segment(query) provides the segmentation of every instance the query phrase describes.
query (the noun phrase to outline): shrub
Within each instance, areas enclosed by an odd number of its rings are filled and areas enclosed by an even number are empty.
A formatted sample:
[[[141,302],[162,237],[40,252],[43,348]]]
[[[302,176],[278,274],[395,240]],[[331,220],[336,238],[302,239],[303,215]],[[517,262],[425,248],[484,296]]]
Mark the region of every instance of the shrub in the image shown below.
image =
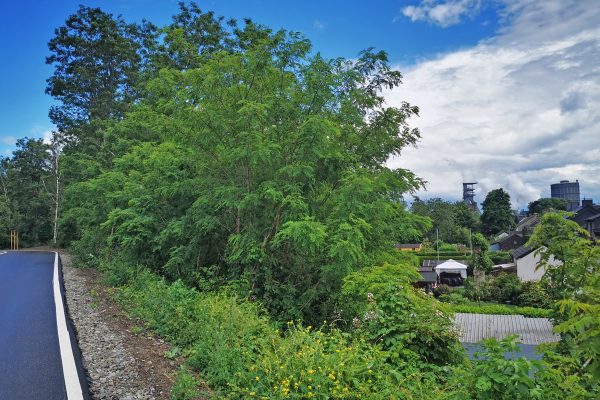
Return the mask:
[[[545,308],[550,308],[553,304],[552,300],[549,295],[543,287],[537,282],[524,282],[522,285],[522,290],[521,294],[517,297],[517,304],[521,306],[527,306]]]
[[[370,267],[351,273],[344,279],[343,292],[347,297],[349,303],[354,301],[358,304],[352,307],[358,311],[355,320],[355,334],[362,335],[381,345],[383,349],[390,352],[390,359],[396,366],[416,358],[423,362],[443,365],[456,362],[462,358],[463,353],[458,342],[458,334],[454,331],[452,318],[445,307],[431,296],[413,288],[410,283],[413,278],[414,269],[409,269],[405,266],[388,264],[383,266]]]
[[[234,296],[224,293],[202,294],[193,289],[187,288],[180,280],[170,285],[146,272],[141,274],[128,286],[121,289],[120,294],[121,300],[129,303],[134,315],[146,321],[148,327],[175,344],[185,349],[192,367],[203,374],[203,378],[209,383],[218,387],[226,385],[232,376],[252,363],[254,351],[259,347],[276,336],[275,327],[271,325],[262,310],[257,304],[239,300]]]
[[[468,387],[473,397],[479,400],[512,400],[541,398],[542,389],[533,378],[533,374],[541,369],[541,362],[529,360],[525,358],[507,358],[505,354],[510,353],[516,354],[520,351],[512,336],[499,342],[495,339],[482,340],[483,350],[475,353],[473,365],[469,378]]]
[[[512,256],[510,252],[506,251],[496,251],[488,253],[490,258],[494,264],[503,264],[512,262]]]
[[[228,399],[247,399],[251,398],[282,399],[292,398],[299,399],[315,398],[320,399],[330,398],[335,399],[390,399],[396,391],[394,376],[386,360],[388,354],[361,339],[352,339],[338,330],[334,329],[328,332],[320,330],[314,331],[309,327],[303,328],[290,321],[289,328],[283,337],[272,341],[262,348],[255,358],[255,362],[247,368],[240,370],[230,382]]]
[[[458,252],[457,250],[457,246],[454,244],[445,243],[441,243],[439,247],[440,252]]]
[[[466,304],[470,301],[459,293],[453,291],[453,292],[446,294],[438,296],[438,300],[442,301],[446,303],[455,304]]]
[[[434,296],[438,297],[444,295],[448,295],[452,290],[449,285],[443,284],[441,284],[439,285],[433,289],[433,292]]]
[[[473,301],[486,301],[492,298],[492,293],[491,288],[487,279],[482,282],[477,286],[473,278],[468,278],[464,281],[465,297],[466,297]]]
[[[490,284],[492,295],[492,300],[500,302],[509,302],[515,304],[518,302],[517,300],[522,291],[522,282],[516,274],[510,274],[502,273],[491,280]]]
[[[145,321],[147,326],[182,349],[182,354],[188,356],[188,365],[198,371],[215,392],[209,395],[224,399],[245,399],[252,398],[275,399],[293,398],[348,399],[390,399],[402,392],[407,392],[405,397],[414,398],[412,391],[421,390],[431,393],[438,390],[435,381],[425,375],[409,387],[401,387],[400,380],[404,373],[389,363],[390,353],[361,337],[351,335],[334,328],[316,330],[289,322],[287,331],[283,334],[266,318],[258,305],[241,300],[227,293],[200,293],[177,282],[170,284],[148,272],[140,272],[130,284],[118,290],[118,300],[135,315]],[[197,381],[191,372],[181,369],[172,393],[174,399],[190,399],[198,394]],[[420,372],[411,370],[411,379],[414,374],[421,376]]]

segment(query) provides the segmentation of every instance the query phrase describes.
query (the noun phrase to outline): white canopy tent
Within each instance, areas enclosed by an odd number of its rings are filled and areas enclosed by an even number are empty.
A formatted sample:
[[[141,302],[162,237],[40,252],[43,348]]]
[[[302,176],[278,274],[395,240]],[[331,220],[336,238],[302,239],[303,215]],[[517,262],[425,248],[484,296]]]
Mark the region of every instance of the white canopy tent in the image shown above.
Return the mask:
[[[459,273],[463,279],[467,279],[467,266],[454,260],[450,259],[436,266],[435,270],[438,276],[443,272],[454,273]]]

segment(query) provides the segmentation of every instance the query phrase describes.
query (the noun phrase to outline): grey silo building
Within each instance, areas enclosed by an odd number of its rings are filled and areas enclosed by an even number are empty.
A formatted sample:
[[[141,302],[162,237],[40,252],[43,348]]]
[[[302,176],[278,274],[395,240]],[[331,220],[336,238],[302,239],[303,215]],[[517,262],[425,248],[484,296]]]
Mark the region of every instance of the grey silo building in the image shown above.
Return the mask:
[[[567,180],[563,180],[559,182],[561,183],[551,184],[551,198],[559,198],[567,200],[568,203],[567,208],[568,211],[573,211],[577,209],[580,205],[580,192],[578,179],[574,182],[570,182]]]

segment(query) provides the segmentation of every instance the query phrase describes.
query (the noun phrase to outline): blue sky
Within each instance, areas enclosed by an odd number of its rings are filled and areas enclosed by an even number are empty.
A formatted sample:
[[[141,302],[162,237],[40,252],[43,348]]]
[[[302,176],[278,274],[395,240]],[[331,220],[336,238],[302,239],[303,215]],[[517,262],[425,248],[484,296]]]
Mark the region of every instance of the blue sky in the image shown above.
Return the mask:
[[[439,196],[451,199],[459,198],[463,179],[480,181],[478,195],[500,186],[507,189],[518,207],[549,192],[549,184],[562,179],[580,179],[583,194],[600,200],[600,139],[600,117],[595,106],[599,100],[598,58],[600,2],[593,0],[518,0],[328,1],[196,1],[203,10],[212,10],[221,15],[239,19],[247,17],[271,27],[299,31],[312,41],[314,49],[329,57],[355,57],[360,50],[371,46],[388,51],[391,63],[405,74],[405,85],[387,96],[391,105],[406,99],[422,107],[421,117],[412,122],[422,130],[423,139],[418,149],[409,149],[403,156],[389,161],[392,166],[412,169],[429,182],[428,192],[419,194],[424,197]],[[138,21],[145,18],[159,25],[166,24],[177,10],[177,1],[124,0],[116,1],[25,0],[20,2],[0,0],[0,41],[4,53],[0,60],[0,153],[9,154],[17,137],[41,137],[53,128],[46,114],[53,100],[44,94],[45,80],[53,71],[44,63],[48,43],[54,31],[81,4],[100,7],[129,21]]]

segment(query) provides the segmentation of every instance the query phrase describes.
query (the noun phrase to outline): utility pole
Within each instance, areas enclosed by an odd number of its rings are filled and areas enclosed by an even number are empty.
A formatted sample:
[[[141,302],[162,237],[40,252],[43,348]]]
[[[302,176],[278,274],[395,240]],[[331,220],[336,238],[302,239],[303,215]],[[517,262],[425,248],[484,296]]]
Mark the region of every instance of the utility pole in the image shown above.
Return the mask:
[[[437,257],[438,265],[440,260],[439,255],[439,246],[440,248],[439,241],[439,230],[440,229],[436,228],[436,241]]]
[[[473,229],[469,228],[469,237],[470,249],[470,253],[472,257],[473,254],[472,237],[472,230]]]

